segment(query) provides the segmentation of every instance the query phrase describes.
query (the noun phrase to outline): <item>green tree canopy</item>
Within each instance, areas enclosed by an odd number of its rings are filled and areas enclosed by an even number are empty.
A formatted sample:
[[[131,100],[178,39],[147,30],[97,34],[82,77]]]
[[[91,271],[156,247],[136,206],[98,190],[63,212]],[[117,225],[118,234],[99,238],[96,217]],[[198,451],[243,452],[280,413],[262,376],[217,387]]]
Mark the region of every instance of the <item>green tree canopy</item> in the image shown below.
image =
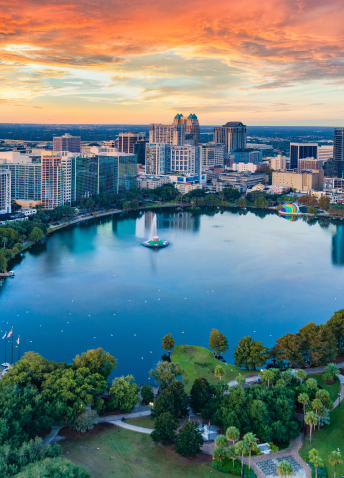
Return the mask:
[[[192,409],[196,412],[200,412],[208,402],[213,395],[214,391],[213,388],[205,378],[197,378],[193,384],[190,394],[190,405]]]
[[[250,336],[246,336],[238,341],[238,346],[234,348],[235,366],[248,369],[256,370],[256,367],[262,367],[266,362],[269,357],[269,349],[263,346],[262,342],[254,341]]]
[[[152,417],[155,418],[161,415],[165,411],[169,411],[174,417],[178,418],[182,418],[188,415],[189,409],[188,405],[189,401],[187,394],[184,391],[184,387],[182,382],[178,381],[174,381],[165,389],[158,396],[154,404],[154,407],[152,411]]]
[[[29,236],[29,240],[35,242],[37,242],[44,238],[44,233],[41,228],[37,227],[34,227]]]
[[[75,369],[87,367],[91,373],[97,373],[103,376],[106,381],[111,373],[116,367],[117,359],[113,357],[110,353],[106,352],[101,348],[91,349],[86,352],[76,356],[73,361],[73,368]]]
[[[14,477],[17,478],[44,478],[48,477],[53,478],[91,478],[89,474],[85,472],[83,468],[75,464],[68,460],[59,457],[57,458],[47,458],[43,460],[29,465],[23,468],[21,472]]]
[[[112,383],[110,390],[111,398],[111,403],[115,409],[120,409],[127,413],[132,412],[134,406],[140,402],[140,399],[138,393],[138,388],[136,384],[132,375],[117,377]]]
[[[214,373],[216,377],[217,377],[221,380],[222,377],[224,377],[226,372],[223,366],[221,365],[217,365],[214,370]]]
[[[338,352],[339,354],[342,349],[344,345],[344,309],[339,309],[341,310],[336,311],[331,318],[327,321],[326,325],[332,332],[335,338]]]
[[[3,253],[0,250],[0,272],[6,272],[7,270],[7,260]]]
[[[176,435],[176,431],[179,423],[177,419],[169,412],[164,412],[157,417],[155,421],[154,427],[154,431],[152,432],[151,437],[156,444],[160,442],[164,445],[168,445],[174,442]]]
[[[280,463],[277,467],[277,471],[279,475],[283,478],[286,478],[293,475],[293,469],[291,464],[287,461],[284,460],[280,462]]]
[[[172,351],[175,345],[175,342],[172,336],[171,337],[171,333],[169,333],[163,337],[162,348],[170,353],[168,354],[171,355],[171,351]]]
[[[150,375],[159,383],[159,387],[162,391],[169,386],[177,377],[182,375],[182,370],[179,365],[174,363],[165,361],[163,362],[159,361],[157,365],[156,369],[150,371]]]
[[[218,329],[212,329],[209,340],[209,348],[215,352],[216,357],[217,357],[221,354],[223,354],[227,351],[229,347],[227,338],[221,333],[220,333]]]
[[[182,456],[195,456],[201,452],[201,446],[203,445],[204,441],[202,436],[202,432],[199,427],[199,422],[186,421],[181,429],[177,435],[175,442],[174,448],[176,452]]]

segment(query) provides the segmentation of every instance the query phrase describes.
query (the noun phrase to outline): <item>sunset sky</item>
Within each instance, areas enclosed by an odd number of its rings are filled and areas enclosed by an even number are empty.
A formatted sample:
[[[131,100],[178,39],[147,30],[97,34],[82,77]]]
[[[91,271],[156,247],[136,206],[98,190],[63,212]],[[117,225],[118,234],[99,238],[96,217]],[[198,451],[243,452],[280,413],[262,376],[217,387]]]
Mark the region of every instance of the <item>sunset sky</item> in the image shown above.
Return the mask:
[[[0,83],[0,122],[55,123],[129,123],[170,122],[175,113],[196,113],[202,125],[221,124],[230,120],[239,120],[251,125],[309,125],[344,126],[344,15],[343,0],[163,0],[157,1],[55,0],[0,0]]]

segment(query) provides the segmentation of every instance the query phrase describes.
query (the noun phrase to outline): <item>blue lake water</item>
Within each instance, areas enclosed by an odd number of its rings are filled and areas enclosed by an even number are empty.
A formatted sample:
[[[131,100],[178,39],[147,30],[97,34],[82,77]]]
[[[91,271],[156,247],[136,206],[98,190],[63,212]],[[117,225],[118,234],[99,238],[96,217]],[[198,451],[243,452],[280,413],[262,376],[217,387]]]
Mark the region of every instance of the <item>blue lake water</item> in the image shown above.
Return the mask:
[[[88,221],[56,232],[42,244],[35,245],[11,265],[16,275],[14,279],[7,279],[0,288],[0,329],[2,333],[14,326],[14,337],[21,336],[21,352],[34,350],[49,359],[70,362],[75,355],[91,348],[102,347],[119,359],[116,375],[134,374],[139,383],[149,383],[148,372],[162,356],[161,338],[170,331],[177,343],[207,345],[211,328],[216,327],[228,337],[230,348],[226,355],[227,362],[232,361],[233,348],[245,334],[272,347],[278,337],[289,331],[294,332],[310,321],[323,324],[337,309],[344,307],[344,224],[325,223],[323,227],[316,221],[310,224],[302,220],[289,221],[277,215],[261,212],[239,214],[237,210],[197,215],[165,210],[155,216],[154,212],[127,214]],[[153,235],[155,223],[160,237],[170,242],[168,248],[156,251],[145,248],[140,244]],[[4,340],[0,345],[0,358],[3,362]],[[9,342],[7,356],[11,354]],[[15,347],[14,356],[19,352]]]

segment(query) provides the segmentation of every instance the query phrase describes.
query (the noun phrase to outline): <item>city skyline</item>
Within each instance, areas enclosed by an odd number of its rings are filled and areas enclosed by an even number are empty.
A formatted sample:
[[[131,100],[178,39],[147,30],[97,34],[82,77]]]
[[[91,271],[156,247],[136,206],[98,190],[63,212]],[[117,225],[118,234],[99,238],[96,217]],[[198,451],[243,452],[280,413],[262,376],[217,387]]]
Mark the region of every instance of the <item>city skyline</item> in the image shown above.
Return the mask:
[[[195,113],[203,125],[223,124],[231,120],[253,125],[311,125],[344,126],[344,110],[339,100],[343,93],[344,47],[342,31],[344,13],[338,0],[330,0],[325,5],[320,1],[287,2],[283,0],[267,0],[259,4],[246,0],[238,4],[221,1],[213,9],[206,0],[173,3],[173,7],[165,1],[154,4],[148,1],[116,4],[104,1],[94,4],[81,0],[70,3],[52,2],[48,4],[32,1],[2,4],[1,62],[2,66],[0,105],[5,122],[38,123],[116,123],[147,124],[153,122],[166,122],[182,110],[184,114]]]

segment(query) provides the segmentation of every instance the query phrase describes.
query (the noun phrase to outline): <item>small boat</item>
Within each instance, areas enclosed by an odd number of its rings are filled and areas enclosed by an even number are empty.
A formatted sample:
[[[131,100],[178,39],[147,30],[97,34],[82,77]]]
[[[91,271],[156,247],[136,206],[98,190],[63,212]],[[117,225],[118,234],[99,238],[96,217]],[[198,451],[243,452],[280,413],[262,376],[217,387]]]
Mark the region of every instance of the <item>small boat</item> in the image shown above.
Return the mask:
[[[8,273],[10,277],[14,277],[15,276],[15,272],[13,271],[9,271],[9,273]]]
[[[154,236],[153,239],[145,242],[143,244],[145,247],[154,248],[154,249],[161,248],[168,246],[168,241],[162,241],[158,236]]]

